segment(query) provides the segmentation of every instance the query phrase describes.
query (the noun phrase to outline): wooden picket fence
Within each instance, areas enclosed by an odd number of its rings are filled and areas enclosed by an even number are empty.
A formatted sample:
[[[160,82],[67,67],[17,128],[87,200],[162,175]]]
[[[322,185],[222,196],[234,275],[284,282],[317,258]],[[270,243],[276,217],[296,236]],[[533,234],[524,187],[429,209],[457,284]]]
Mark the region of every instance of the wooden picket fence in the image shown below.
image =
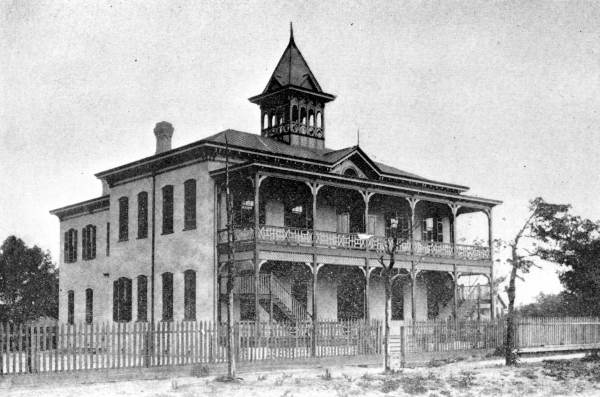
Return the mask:
[[[502,318],[490,321],[462,320],[435,321],[437,320],[410,322],[400,326],[400,332],[392,336],[390,346],[390,352],[403,363],[408,355],[414,355],[430,353],[444,353],[465,351],[488,350],[495,350],[504,347],[506,335],[506,319]],[[547,318],[517,318],[514,323],[516,348],[519,353],[538,353],[558,351],[575,351],[600,349],[600,319],[591,317],[549,317]]]
[[[227,358],[226,345],[227,331],[225,326],[212,323],[183,321],[179,322],[159,322],[153,328],[147,323],[120,323],[38,326],[0,324],[0,374],[15,374],[163,366],[225,363]],[[241,362],[269,360],[289,360],[316,357],[374,355],[381,354],[382,335],[380,322],[376,321],[359,321],[331,322],[324,321],[317,323],[316,348],[313,355],[313,328],[311,323],[291,324],[265,323],[235,323],[234,328],[234,349],[237,359]]]

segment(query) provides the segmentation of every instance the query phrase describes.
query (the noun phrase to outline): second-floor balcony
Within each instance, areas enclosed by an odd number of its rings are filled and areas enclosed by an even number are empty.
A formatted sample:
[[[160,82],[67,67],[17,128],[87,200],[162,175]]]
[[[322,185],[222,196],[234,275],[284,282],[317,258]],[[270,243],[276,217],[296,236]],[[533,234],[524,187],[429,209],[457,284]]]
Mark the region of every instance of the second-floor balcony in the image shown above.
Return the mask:
[[[267,244],[291,247],[295,246],[314,247],[318,249],[332,249],[374,252],[378,255],[386,254],[393,243],[391,237],[366,235],[357,233],[343,233],[302,228],[261,225],[256,233],[253,226],[239,226],[233,228],[232,238],[236,252],[251,250],[255,244]],[[445,258],[453,258],[471,261],[490,261],[490,251],[488,246],[457,244],[429,241],[398,239],[395,252],[401,255],[422,257]],[[219,253],[226,253],[228,240],[227,229],[223,229],[218,232]]]

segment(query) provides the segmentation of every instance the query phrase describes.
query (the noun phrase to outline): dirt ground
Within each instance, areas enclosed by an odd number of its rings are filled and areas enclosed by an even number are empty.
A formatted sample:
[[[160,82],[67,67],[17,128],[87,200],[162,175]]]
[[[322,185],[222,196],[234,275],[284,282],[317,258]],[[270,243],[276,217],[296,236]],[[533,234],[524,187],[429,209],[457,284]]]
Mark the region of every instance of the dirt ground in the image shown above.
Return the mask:
[[[447,364],[432,362],[426,367],[404,369],[393,374],[384,375],[381,368],[363,368],[355,366],[250,373],[242,374],[240,381],[233,383],[223,383],[213,377],[199,378],[175,378],[168,380],[115,382],[73,386],[16,388],[0,390],[0,395],[25,397],[32,396],[52,397],[115,396],[123,397],[132,396],[167,397],[216,396],[262,397],[279,396],[401,396],[405,395],[442,396],[596,396],[600,395],[600,359],[582,358],[578,356],[524,359],[517,368],[503,367],[500,360],[471,362],[459,362]]]

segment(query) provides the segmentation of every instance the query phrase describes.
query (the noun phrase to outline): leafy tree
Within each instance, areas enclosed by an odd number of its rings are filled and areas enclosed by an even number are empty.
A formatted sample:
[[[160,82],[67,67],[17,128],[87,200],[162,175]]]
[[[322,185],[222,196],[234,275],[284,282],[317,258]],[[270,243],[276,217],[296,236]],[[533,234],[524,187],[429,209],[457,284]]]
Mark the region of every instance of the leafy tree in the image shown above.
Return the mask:
[[[8,236],[0,248],[0,322],[6,322],[21,323],[45,316],[57,318],[58,312],[58,272],[51,260],[49,252],[45,252],[37,246],[29,247],[20,239],[15,236]]]
[[[600,294],[600,222],[596,222],[576,216],[566,211],[563,216],[557,217],[548,212],[540,215],[533,231],[542,244],[537,250],[540,258],[557,263],[564,266],[565,270],[559,274],[559,278],[565,289],[563,297],[565,302],[572,310],[571,315],[588,316],[600,316],[600,303],[597,298]]]
[[[566,293],[562,292],[557,294],[548,294],[540,293],[536,298],[535,302],[519,307],[516,311],[517,315],[523,317],[540,317],[544,316],[557,317],[572,315],[573,313],[573,309],[569,298]]]

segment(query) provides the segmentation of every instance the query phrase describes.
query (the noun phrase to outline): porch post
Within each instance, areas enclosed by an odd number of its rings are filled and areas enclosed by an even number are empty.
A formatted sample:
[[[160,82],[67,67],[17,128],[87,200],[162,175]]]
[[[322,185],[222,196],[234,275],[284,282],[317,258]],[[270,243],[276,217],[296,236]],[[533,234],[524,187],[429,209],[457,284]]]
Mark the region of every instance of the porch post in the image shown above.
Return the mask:
[[[413,198],[408,198],[411,213],[410,214],[410,224],[411,266],[410,277],[411,275],[411,314],[413,326],[416,320],[416,278],[418,273],[414,259],[415,252],[414,245],[415,216],[415,209],[419,199]]]
[[[455,263],[453,266],[453,278],[454,282],[453,301],[453,319],[457,321],[458,301],[458,278],[459,276],[457,270],[457,266]]]
[[[317,325],[318,321],[317,310],[317,302],[316,304],[317,296],[317,279],[319,267],[317,263],[317,258],[316,254],[313,254],[312,273],[313,277],[312,292],[312,337],[311,356],[316,357],[317,347],[317,341],[318,329]]]
[[[369,321],[370,319],[369,302],[369,294],[370,276],[370,272],[369,259],[365,257],[365,266],[364,271],[366,279],[365,278],[365,283],[364,310],[364,317],[365,321]]]
[[[253,180],[254,184],[254,270],[255,314],[255,322],[257,326],[260,321],[260,299],[259,292],[260,284],[259,276],[260,268],[258,251],[257,247],[259,223],[259,193],[261,181],[261,176],[257,173],[256,173]]]
[[[451,227],[451,240],[453,257],[456,258],[457,255],[456,250],[456,222],[458,214],[458,210],[460,209],[460,205],[454,204],[450,204],[451,214],[452,212]]]
[[[492,208],[489,208],[486,212],[488,219],[488,244],[489,248],[490,268],[489,284],[490,288],[490,319],[494,320],[496,315],[495,312],[495,305],[496,295],[494,289],[494,271],[493,248],[493,242],[492,231],[493,233],[492,224]]]

